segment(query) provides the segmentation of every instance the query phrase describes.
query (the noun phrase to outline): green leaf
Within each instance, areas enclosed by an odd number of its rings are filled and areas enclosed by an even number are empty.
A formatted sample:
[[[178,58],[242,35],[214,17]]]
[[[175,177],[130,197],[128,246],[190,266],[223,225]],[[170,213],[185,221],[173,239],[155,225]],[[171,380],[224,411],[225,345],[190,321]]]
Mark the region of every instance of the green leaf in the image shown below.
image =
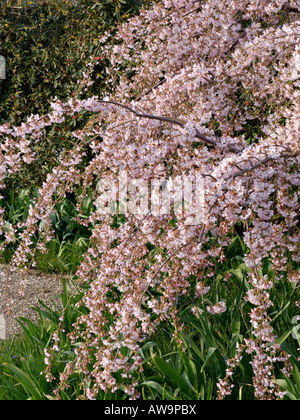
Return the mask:
[[[189,392],[189,388],[186,382],[182,376],[172,367],[162,359],[156,355],[153,357],[153,361],[156,366],[163,375],[165,375],[181,388],[183,390],[187,393]]]
[[[232,322],[231,326],[232,332],[233,334],[238,335],[240,334],[241,323],[241,319],[240,314],[239,312],[235,312],[233,318],[232,317]]]
[[[290,335],[293,329],[292,327],[291,329],[290,329],[283,334],[282,334],[280,338],[278,338],[277,343],[281,345],[285,342]]]
[[[1,384],[0,389],[8,391],[11,394],[17,398],[17,400],[25,400],[27,399],[26,394],[22,393],[17,389],[15,385],[13,385],[10,381],[5,378],[2,378],[2,380],[5,385]]]
[[[183,332],[180,334],[183,339],[186,343],[195,353],[200,359],[201,360],[204,362],[205,359],[197,344],[194,341],[186,332]]]
[[[216,347],[210,347],[208,350],[207,356],[205,361],[201,369],[201,374],[203,371],[210,359],[217,349]]]
[[[162,396],[162,399],[165,399],[165,396],[167,400],[172,400],[174,399],[173,395],[169,392],[157,382],[153,381],[146,381],[141,384],[141,385],[145,385],[153,389],[157,392]]]
[[[41,393],[36,384],[30,376],[26,373],[17,367],[11,364],[7,363],[3,363],[3,365],[9,369],[14,375],[9,375],[12,377],[16,376],[19,380],[21,385],[28,396],[35,400],[44,400],[44,399]]]

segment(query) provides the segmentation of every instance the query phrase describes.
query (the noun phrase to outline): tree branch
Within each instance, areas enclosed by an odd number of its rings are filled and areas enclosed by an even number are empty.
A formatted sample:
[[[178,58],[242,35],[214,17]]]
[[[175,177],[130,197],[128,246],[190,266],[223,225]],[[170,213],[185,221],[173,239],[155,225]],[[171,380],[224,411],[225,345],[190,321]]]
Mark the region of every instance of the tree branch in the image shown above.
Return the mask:
[[[149,114],[139,112],[132,108],[127,105],[119,103],[115,101],[100,101],[100,103],[110,104],[118,106],[123,108],[131,112],[139,118],[143,118],[155,120],[172,124],[177,125],[184,128],[187,123],[185,121],[169,117],[160,116]],[[207,144],[217,147],[218,143],[214,140],[205,136],[195,127],[196,133],[195,137]],[[228,144],[228,151],[235,153],[240,153],[245,149],[240,149]]]
[[[287,5],[289,4],[284,4],[286,5],[283,5],[283,10],[285,10],[289,12],[296,13],[300,13],[300,10],[294,7]]]
[[[284,159],[298,156],[300,154],[298,153],[294,154],[287,154],[277,157],[267,157],[251,167],[247,169],[242,170],[236,173],[225,178],[225,181],[227,181],[231,179],[234,179],[245,174],[254,170],[265,164],[274,160],[280,159]]]
[[[148,95],[154,90],[158,87],[166,82],[166,80],[164,77],[162,80],[152,87],[145,92],[141,94],[138,98],[135,99],[135,101],[139,101],[142,98]]]

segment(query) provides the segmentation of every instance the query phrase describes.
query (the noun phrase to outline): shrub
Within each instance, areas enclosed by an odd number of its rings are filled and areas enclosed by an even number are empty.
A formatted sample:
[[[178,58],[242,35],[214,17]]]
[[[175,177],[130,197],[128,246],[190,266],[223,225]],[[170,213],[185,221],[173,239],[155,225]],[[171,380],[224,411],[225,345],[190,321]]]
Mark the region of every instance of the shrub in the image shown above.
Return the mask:
[[[16,173],[24,163],[32,164],[35,159],[31,146],[40,142],[43,130],[66,122],[83,112],[96,113],[92,123],[71,132],[76,146],[62,158],[39,190],[39,198],[30,208],[26,222],[2,232],[8,244],[18,229],[22,229],[22,241],[14,256],[14,263],[25,267],[34,244],[31,238],[38,232],[40,239],[36,249],[44,253],[46,243],[53,239],[53,228],[50,217],[54,203],[52,198],[64,200],[65,194],[81,186],[82,190],[77,207],[81,224],[93,223],[91,244],[77,273],[78,278],[91,284],[80,303],[88,312],[77,319],[69,336],[71,343],[77,346],[76,358],[68,363],[61,379],[57,395],[63,395],[78,368],[83,377],[84,398],[96,399],[101,391],[115,393],[120,387],[132,398],[139,397],[137,375],[144,363],[140,353],[141,344],[167,321],[171,323],[179,344],[185,324],[178,310],[178,298],[193,300],[196,313],[204,305],[208,319],[200,316],[201,329],[208,335],[207,327],[212,317],[226,314],[230,306],[215,286],[213,299],[208,294],[215,283],[216,262],[229,262],[226,250],[232,239],[232,230],[236,225],[241,231],[245,249],[241,262],[245,268],[244,285],[239,301],[248,302],[247,332],[236,340],[237,348],[227,361],[224,348],[218,349],[218,356],[226,360],[226,369],[218,371],[218,398],[223,399],[232,393],[231,377],[236,367],[251,359],[255,399],[282,399],[285,395],[280,388],[280,379],[290,389],[287,379],[297,364],[297,349],[283,346],[293,326],[284,337],[278,338],[275,321],[286,306],[273,310],[275,289],[278,285],[293,290],[293,310],[299,313],[299,238],[297,214],[299,207],[299,140],[299,7],[295,1],[214,1],[163,0],[120,26],[115,39],[108,32],[101,40],[102,53],[110,64],[107,68],[107,92],[87,99],[73,96],[67,103],[57,100],[52,103],[53,111],[42,117],[34,115],[19,127],[2,126],[3,147],[1,175],[3,184],[7,172]],[[195,208],[193,223],[187,223],[186,213],[175,209],[167,214],[145,207],[145,183],[154,180],[166,192],[175,180],[201,182],[203,203]],[[85,190],[109,180],[110,199],[104,187],[99,192],[98,209],[87,219],[80,217]],[[82,89],[92,85],[92,64],[81,82]],[[115,213],[99,212],[101,198],[104,204],[116,204]],[[115,182],[119,175],[121,184],[129,181],[129,190],[118,191]],[[54,357],[60,346],[57,339],[53,348],[46,351]],[[85,162],[87,144],[93,158]],[[249,136],[250,126],[257,127],[255,136]],[[189,202],[197,187],[190,187]],[[114,192],[118,201],[109,203]],[[166,365],[155,358],[157,367]],[[49,367],[48,378],[55,380]],[[211,340],[210,348],[217,343]]]
[[[24,119],[32,114],[43,114],[51,110],[50,102],[56,97],[65,100],[77,93],[79,89],[78,81],[81,77],[92,55],[98,57],[94,78],[96,83],[83,94],[87,97],[93,94],[100,94],[105,76],[105,65],[101,59],[101,48],[99,49],[99,36],[136,12],[137,2],[132,0],[121,0],[96,2],[92,0],[82,0],[75,2],[68,0],[58,0],[34,1],[22,0],[11,4],[1,1],[0,12],[1,27],[0,31],[1,55],[6,58],[7,75],[6,80],[0,81],[0,123],[20,124]],[[60,154],[64,150],[70,150],[74,143],[70,135],[68,126],[56,131],[56,127],[46,134],[35,150],[37,154],[36,165],[28,170],[24,167],[21,175],[13,180],[15,187],[23,190],[24,184],[32,189],[34,185],[40,185],[49,171],[59,163]],[[69,126],[80,126],[82,119],[68,121]]]

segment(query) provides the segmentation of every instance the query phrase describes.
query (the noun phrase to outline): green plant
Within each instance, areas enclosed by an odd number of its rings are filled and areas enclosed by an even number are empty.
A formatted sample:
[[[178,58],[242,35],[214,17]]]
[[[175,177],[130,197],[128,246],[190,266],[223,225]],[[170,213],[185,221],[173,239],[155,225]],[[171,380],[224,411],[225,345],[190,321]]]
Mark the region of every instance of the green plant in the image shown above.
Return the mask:
[[[60,334],[60,349],[56,356],[54,365],[55,375],[59,376],[63,371],[66,364],[74,355],[74,347],[70,345],[67,334],[78,316],[82,313],[75,305],[80,295],[80,291],[71,296],[69,292],[65,281],[63,291],[61,298],[61,304],[55,309],[50,308],[41,302],[34,309],[38,316],[35,323],[25,318],[20,318],[18,321],[22,329],[22,334],[16,337],[11,341],[6,341],[0,344],[0,398],[7,400],[13,399],[22,400],[41,400],[52,399],[55,386],[55,381],[49,383],[43,373],[46,367],[46,361],[45,350],[50,346],[53,341],[53,334],[57,331],[58,326],[62,324],[65,330],[65,334]],[[76,393],[76,385],[71,392]],[[73,383],[75,383],[75,377],[73,377]],[[60,319],[63,313],[63,319]]]
[[[98,50],[98,38],[101,33],[127,17],[134,11],[135,2],[128,0],[103,1],[83,0],[76,2],[66,0],[52,1],[20,1],[16,9],[5,2],[1,2],[0,10],[1,22],[0,38],[1,42],[1,54],[6,58],[7,66],[7,80],[0,84],[1,100],[0,105],[1,121],[16,123],[33,112],[45,113],[50,100],[56,96],[62,99],[69,98],[76,89],[78,79],[92,55],[102,55]]]
[[[58,237],[50,242],[47,246],[48,250],[47,254],[42,253],[38,252],[35,257],[36,268],[41,271],[46,272],[56,272],[70,274],[75,274],[79,266],[83,260],[83,256],[88,247],[88,239],[83,238],[79,236],[72,241],[60,241]]]
[[[101,54],[98,43],[99,36],[109,29],[113,30],[115,26],[137,12],[139,2],[132,0],[102,0],[98,2],[91,0],[80,0],[75,2],[66,0],[57,0],[33,1],[21,0],[17,2],[0,2],[0,32],[1,54],[6,60],[7,75],[5,80],[0,80],[0,124],[9,123],[16,125],[33,114],[44,114],[50,111],[52,101],[56,97],[62,100],[67,100],[75,95],[81,89],[78,83],[92,57],[98,57],[93,77],[94,85],[82,93],[82,97],[101,94],[106,74],[107,61]],[[40,185],[52,168],[59,163],[62,153],[71,149],[75,143],[70,133],[70,126],[83,128],[90,116],[86,113],[70,120],[61,127],[54,127],[50,130],[45,130],[43,138],[34,146],[37,157],[36,165],[29,169],[25,164],[19,176],[13,178],[7,186],[14,185],[20,189]]]
[[[178,316],[185,326],[184,330],[176,331],[169,323],[164,325],[158,333],[142,346],[140,353],[144,361],[143,367],[144,371],[140,381],[140,390],[144,399],[165,400],[213,400],[217,399],[218,381],[226,376],[227,360],[233,360],[237,354],[237,343],[240,347],[247,336],[251,335],[249,328],[249,310],[251,305],[243,299],[244,293],[252,288],[247,280],[247,268],[242,261],[242,256],[246,250],[241,238],[234,234],[226,252],[228,258],[226,265],[216,262],[215,269],[215,277],[209,294],[205,296],[205,300],[196,300],[191,303],[188,298],[179,300],[178,307]],[[286,392],[285,400],[298,400],[300,390],[298,350],[300,342],[293,338],[291,325],[294,314],[295,301],[300,297],[296,286],[287,282],[276,281],[270,264],[265,261],[262,275],[268,275],[274,282],[272,297],[274,302],[273,313],[273,326],[276,333],[277,339],[283,350],[289,354],[293,370],[291,375],[277,367],[272,371],[274,383],[280,390]],[[233,391],[230,400],[254,400],[252,358],[246,351],[242,351],[242,357],[235,369],[235,374],[232,380]],[[207,303],[213,304],[216,300],[226,298],[227,306],[227,311],[219,315],[210,315],[207,311]]]

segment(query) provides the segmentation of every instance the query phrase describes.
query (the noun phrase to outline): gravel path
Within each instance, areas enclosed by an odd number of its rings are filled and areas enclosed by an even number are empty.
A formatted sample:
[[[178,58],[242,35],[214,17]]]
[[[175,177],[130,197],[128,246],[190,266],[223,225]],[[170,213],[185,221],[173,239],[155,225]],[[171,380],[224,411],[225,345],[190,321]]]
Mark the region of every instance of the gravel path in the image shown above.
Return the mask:
[[[38,305],[38,300],[53,308],[58,304],[61,302],[60,295],[62,292],[62,281],[66,276],[41,273],[35,270],[27,270],[25,274],[18,270],[12,269],[11,267],[0,264],[0,340],[6,338],[11,338],[22,330],[15,319],[21,317],[27,317],[34,321],[36,314],[31,308]],[[22,285],[24,281],[27,283],[24,288]]]

